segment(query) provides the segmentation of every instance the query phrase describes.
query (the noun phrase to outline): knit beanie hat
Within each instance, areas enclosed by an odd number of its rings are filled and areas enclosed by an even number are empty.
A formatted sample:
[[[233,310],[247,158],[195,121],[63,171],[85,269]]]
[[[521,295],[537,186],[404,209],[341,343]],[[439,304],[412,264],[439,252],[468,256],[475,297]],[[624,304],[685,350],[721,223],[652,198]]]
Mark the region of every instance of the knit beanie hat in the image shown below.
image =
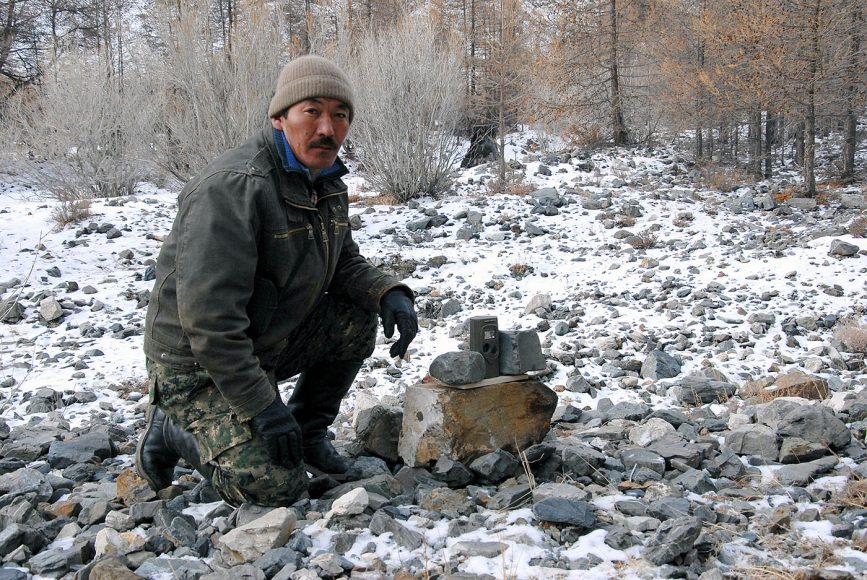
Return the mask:
[[[332,62],[322,57],[313,55],[306,55],[293,60],[285,65],[278,77],[276,91],[270,102],[268,117],[275,117],[285,109],[303,100],[316,97],[325,97],[337,99],[347,104],[350,109],[350,120],[354,111],[352,87],[347,76]]]

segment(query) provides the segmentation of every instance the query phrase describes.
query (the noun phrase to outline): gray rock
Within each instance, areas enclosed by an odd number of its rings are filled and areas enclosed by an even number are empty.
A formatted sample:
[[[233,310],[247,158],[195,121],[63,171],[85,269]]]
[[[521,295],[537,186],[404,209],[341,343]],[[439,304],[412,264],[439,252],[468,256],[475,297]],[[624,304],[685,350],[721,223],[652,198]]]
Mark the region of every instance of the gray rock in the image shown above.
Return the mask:
[[[643,449],[635,448],[628,448],[621,450],[620,459],[625,467],[627,476],[634,468],[641,467],[657,472],[660,475],[665,475],[666,461],[657,453]]]
[[[53,442],[49,448],[48,457],[49,464],[55,469],[63,469],[77,463],[86,463],[95,459],[101,461],[113,456],[113,446],[108,434],[103,432],[91,432],[70,440]]]
[[[645,558],[655,565],[668,564],[691,550],[702,529],[701,521],[694,517],[685,517],[665,521],[659,528],[654,536],[648,541],[643,554]]]
[[[836,417],[833,411],[825,405],[799,405],[785,414],[780,420],[777,429],[780,436],[784,438],[791,437],[796,437],[822,445],[826,445],[835,450],[839,450],[849,445],[851,438],[851,434],[844,423]]]
[[[38,501],[46,501],[50,499],[53,493],[53,488],[47,480],[45,475],[34,469],[24,468],[8,474],[0,475],[0,496],[6,495],[10,498],[21,495],[33,494]]]
[[[455,299],[447,299],[442,302],[441,309],[441,317],[446,318],[462,311],[463,309],[461,302]]]
[[[388,533],[392,533],[392,539],[401,547],[412,550],[419,548],[423,544],[424,540],[423,536],[417,532],[410,530],[393,519],[383,511],[379,510],[373,516],[369,526],[371,533],[378,535]]]
[[[673,391],[675,398],[683,405],[699,406],[703,404],[714,403],[723,403],[727,401],[735,394],[737,387],[731,383],[715,380],[703,376],[691,375],[681,379]]]
[[[593,475],[605,462],[605,456],[601,453],[588,445],[582,443],[572,444],[558,445],[555,454],[560,461],[561,468],[564,472],[576,477],[587,476]]]
[[[419,219],[410,222],[406,225],[407,230],[414,232],[417,231],[421,231],[431,227],[431,217],[426,216]]]
[[[594,506],[588,502],[565,498],[548,498],[534,504],[532,509],[535,516],[543,521],[576,526],[585,529],[592,529],[596,522]]]
[[[696,468],[700,466],[704,453],[701,447],[689,443],[676,434],[666,436],[648,446],[647,449],[656,452],[665,459],[669,464],[674,460],[680,460],[692,467]]]
[[[641,421],[653,411],[649,406],[643,403],[625,401],[616,404],[609,409],[605,411],[605,416],[608,421],[617,420],[617,419],[635,421]]]
[[[472,557],[477,556],[485,558],[497,558],[502,557],[509,545],[498,542],[472,541],[462,541],[454,543],[450,548],[450,553],[455,556]]]
[[[848,257],[857,255],[860,250],[859,246],[851,243],[840,240],[832,240],[830,247],[829,254],[835,256]]]
[[[784,464],[799,463],[810,461],[820,458],[830,453],[828,446],[820,443],[805,440],[799,437],[788,437],[782,440],[779,455],[779,461]]]
[[[151,558],[142,563],[135,571],[136,575],[146,578],[167,577],[176,580],[198,580],[203,576],[212,572],[211,568],[201,560],[185,558]]]
[[[382,405],[375,406],[363,409],[357,413],[354,422],[357,439],[361,444],[363,450],[369,454],[393,462],[398,460],[398,443],[402,424],[403,414],[402,410]]]
[[[552,305],[552,297],[548,294],[537,294],[531,298],[525,307],[524,312],[525,315],[535,313],[537,309],[549,310]]]
[[[696,469],[690,469],[674,479],[672,483],[677,486],[686,491],[698,494],[702,494],[710,492],[716,492],[717,488],[704,472]]]
[[[551,203],[556,203],[559,199],[559,195],[557,192],[556,188],[550,187],[546,187],[533,191],[529,194],[531,198],[542,204]]]
[[[362,229],[363,225],[363,221],[360,215],[356,214],[350,217],[349,222],[351,230],[356,231]]]
[[[114,239],[118,238],[122,236],[122,232],[118,229],[113,227],[111,229],[106,232],[105,233],[107,239]]]
[[[689,500],[679,497],[667,496],[669,497],[663,497],[648,504],[646,510],[646,515],[663,521],[671,519],[678,519],[690,515],[691,507]]]
[[[462,463],[445,456],[441,456],[432,469],[432,475],[436,478],[444,482],[453,488],[460,488],[465,486],[472,481],[473,477],[472,472]]]
[[[61,306],[57,299],[51,296],[49,296],[41,300],[39,304],[39,311],[40,315],[45,322],[51,322],[60,318],[63,316],[63,311]]]
[[[493,452],[488,453],[476,459],[469,464],[469,469],[478,476],[484,480],[493,483],[497,483],[515,475],[521,471],[521,465],[518,459],[512,454],[502,449],[499,449]]]
[[[740,455],[760,456],[771,461],[776,461],[779,455],[779,449],[777,441],[777,433],[769,427],[760,424],[741,426],[725,435],[725,443],[731,450]]]
[[[590,499],[590,494],[586,491],[574,485],[567,483],[543,482],[532,490],[533,502],[540,502],[546,499],[555,498],[561,498],[579,501],[584,501]]]
[[[489,502],[487,508],[495,510],[499,510],[514,509],[527,503],[534,497],[529,485],[525,484],[520,484],[514,486],[503,488],[494,495]]]
[[[500,360],[500,375],[516,375],[525,373],[529,371],[537,371],[546,369],[546,364],[537,332],[533,330],[517,330],[513,331],[500,331],[499,336]]]
[[[218,570],[209,574],[201,576],[200,580],[266,580],[266,575],[261,569],[251,564],[245,564],[240,566],[236,566],[229,569]]]
[[[25,307],[17,300],[17,296],[12,296],[8,298],[0,301],[0,322],[14,324],[24,319],[26,311]]]
[[[783,466],[774,472],[774,476],[784,485],[805,486],[811,482],[819,475],[830,472],[838,464],[838,457],[826,457],[810,462]]]
[[[8,554],[21,545],[27,531],[26,528],[17,524],[11,524],[0,530],[0,558],[7,556]]]
[[[69,568],[69,564],[67,556],[67,551],[56,547],[55,549],[47,550],[41,552],[32,557],[28,562],[29,570],[35,575],[53,577],[59,577],[66,573]]]
[[[293,549],[286,547],[280,547],[268,551],[261,557],[254,562],[253,565],[263,571],[268,578],[272,578],[276,574],[287,566],[300,567],[302,562],[301,555]]]
[[[429,372],[435,378],[448,385],[460,385],[478,382],[485,378],[486,370],[486,363],[482,354],[474,351],[454,351],[442,354],[436,357],[430,365]]]
[[[641,377],[655,380],[675,377],[680,373],[681,367],[680,363],[671,355],[662,351],[651,351],[645,359],[642,365],[640,373]]]

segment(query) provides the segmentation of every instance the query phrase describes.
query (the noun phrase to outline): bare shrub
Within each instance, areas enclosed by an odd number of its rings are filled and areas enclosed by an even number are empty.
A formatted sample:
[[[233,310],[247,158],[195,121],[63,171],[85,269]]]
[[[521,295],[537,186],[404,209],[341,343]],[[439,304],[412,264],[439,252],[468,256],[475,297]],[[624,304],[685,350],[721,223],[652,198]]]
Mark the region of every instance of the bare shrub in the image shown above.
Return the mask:
[[[849,319],[842,322],[835,327],[834,334],[835,341],[839,342],[841,346],[845,351],[855,353],[867,353],[867,323],[854,319]]]
[[[82,199],[61,199],[58,204],[51,210],[51,219],[61,228],[67,225],[79,223],[91,217],[91,204],[90,200]]]
[[[407,17],[393,30],[364,33],[353,55],[343,57],[347,62],[346,69],[352,78],[356,92],[357,109],[351,133],[358,157],[365,166],[367,178],[376,189],[393,197],[398,204],[415,197],[442,194],[450,185],[449,175],[459,155],[459,142],[454,136],[461,114],[463,89],[460,58],[451,43],[439,36],[431,24],[422,18]]]
[[[709,163],[700,167],[700,180],[704,187],[726,193],[733,191],[745,183],[752,182],[753,178],[738,168],[722,166],[715,163]]]
[[[502,181],[498,178],[488,180],[485,184],[487,193],[491,195],[504,194],[522,196],[527,195],[536,189],[534,185],[525,181],[523,173],[510,172],[506,174],[506,181]]]
[[[167,8],[160,25],[167,30],[163,36],[168,39],[163,62],[158,76],[163,82],[160,92],[162,111],[161,124],[157,132],[155,156],[160,166],[180,180],[185,181],[226,150],[239,144],[268,123],[267,110],[280,68],[279,60],[281,41],[278,19],[264,2],[250,2],[239,12],[233,29],[231,46],[213,46],[217,31],[208,29],[216,25],[209,19],[209,1],[195,0]]]
[[[524,263],[515,263],[509,267],[509,269],[511,276],[519,280],[528,275],[532,274],[534,271],[533,267]]]
[[[655,247],[657,243],[657,238],[656,234],[649,230],[645,230],[627,239],[626,242],[634,248],[643,250],[646,249],[650,249]]]
[[[20,94],[9,110],[11,132],[22,154],[19,158],[22,174],[60,201],[132,194],[137,185],[151,173],[147,147],[155,114],[154,100],[150,87],[150,75],[146,73],[146,57],[125,62],[123,75],[107,72],[103,58],[79,52],[70,52],[58,62],[54,72],[46,75],[42,84]]]

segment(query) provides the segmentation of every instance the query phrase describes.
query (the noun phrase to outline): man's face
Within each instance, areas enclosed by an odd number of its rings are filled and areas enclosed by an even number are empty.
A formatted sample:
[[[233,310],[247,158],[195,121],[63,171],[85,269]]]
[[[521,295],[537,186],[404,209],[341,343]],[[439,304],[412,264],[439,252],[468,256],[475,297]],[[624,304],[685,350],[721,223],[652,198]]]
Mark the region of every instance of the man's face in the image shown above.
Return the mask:
[[[334,165],[339,149],[348,133],[350,122],[350,109],[344,102],[332,98],[318,97],[302,101],[290,107],[283,117],[272,117],[272,126],[283,132],[297,160],[304,164],[314,176],[320,171]]]

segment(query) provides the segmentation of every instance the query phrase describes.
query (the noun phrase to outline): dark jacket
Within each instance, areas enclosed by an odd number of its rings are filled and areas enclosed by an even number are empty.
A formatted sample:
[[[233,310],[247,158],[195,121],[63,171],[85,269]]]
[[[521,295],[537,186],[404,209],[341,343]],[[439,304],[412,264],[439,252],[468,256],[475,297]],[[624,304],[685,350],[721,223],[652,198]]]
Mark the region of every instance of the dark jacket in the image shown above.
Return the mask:
[[[273,131],[269,128],[214,161],[180,191],[177,217],[158,257],[155,284],[147,314],[144,347],[147,358],[180,371],[204,369],[241,420],[250,419],[272,402],[274,393],[265,371],[286,343],[286,337],[298,326],[326,291],[340,296],[372,312],[378,312],[381,297],[392,288],[405,286],[368,263],[360,254],[349,227],[347,188],[340,178],[347,173],[342,163],[311,183],[304,171],[285,171],[277,151]]]

